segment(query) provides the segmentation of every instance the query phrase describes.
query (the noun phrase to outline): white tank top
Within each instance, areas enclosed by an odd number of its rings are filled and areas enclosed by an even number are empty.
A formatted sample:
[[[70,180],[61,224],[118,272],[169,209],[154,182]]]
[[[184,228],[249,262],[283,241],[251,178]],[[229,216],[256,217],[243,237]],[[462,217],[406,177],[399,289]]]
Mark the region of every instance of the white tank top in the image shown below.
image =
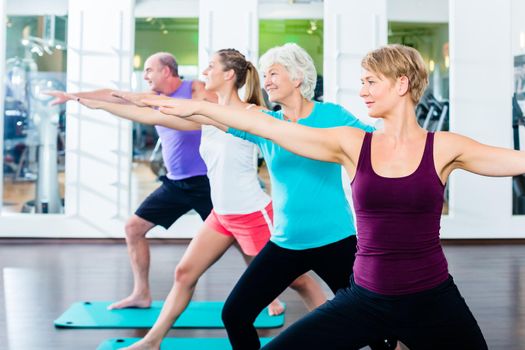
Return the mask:
[[[226,133],[212,126],[203,125],[200,149],[200,153],[207,167],[211,190],[211,198],[215,212],[222,215],[231,214],[247,214],[261,210],[267,206],[272,199],[262,190],[257,177],[257,156],[258,150],[256,145],[250,142]]]

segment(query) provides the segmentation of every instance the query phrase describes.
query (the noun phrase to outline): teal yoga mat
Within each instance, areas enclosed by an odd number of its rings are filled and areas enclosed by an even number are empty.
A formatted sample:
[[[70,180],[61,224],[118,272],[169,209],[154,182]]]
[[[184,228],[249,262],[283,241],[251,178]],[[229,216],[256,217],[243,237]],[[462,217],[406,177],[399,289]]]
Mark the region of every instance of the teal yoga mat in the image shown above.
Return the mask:
[[[151,328],[159,315],[163,302],[159,301],[154,301],[151,308],[145,309],[134,308],[117,310],[106,310],[110,302],[76,302],[57,319],[54,322],[55,327],[68,328]],[[221,311],[224,303],[211,301],[193,301],[181,315],[172,328],[224,328],[221,318]],[[277,316],[269,316],[265,308],[255,321],[255,328],[274,328],[281,327],[284,323],[284,314]]]
[[[230,350],[232,349],[227,338],[165,338],[161,344],[161,350],[175,349],[180,350]],[[141,338],[114,338],[105,341],[97,347],[97,350],[116,350],[130,345],[139,340]],[[267,344],[272,338],[260,338],[261,345]]]

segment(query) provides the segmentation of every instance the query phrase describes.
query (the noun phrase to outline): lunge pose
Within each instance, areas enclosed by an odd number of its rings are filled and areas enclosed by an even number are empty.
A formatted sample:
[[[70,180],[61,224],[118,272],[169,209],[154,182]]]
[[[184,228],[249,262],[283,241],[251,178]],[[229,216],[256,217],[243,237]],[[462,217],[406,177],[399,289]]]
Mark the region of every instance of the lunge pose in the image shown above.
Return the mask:
[[[212,265],[217,261],[232,244],[237,243],[248,263],[260,251],[269,240],[272,228],[273,211],[270,197],[261,189],[257,177],[256,159],[257,149],[254,144],[225,133],[214,126],[203,125],[200,152],[207,166],[211,187],[211,196],[214,208],[197,234],[193,239],[175,270],[174,283],[158,319],[154,326],[142,340],[132,346],[128,349],[159,349],[162,339],[189,303],[199,278]],[[254,66],[240,53],[233,49],[219,50],[212,58],[209,65],[203,73],[206,78],[206,89],[217,94],[219,104],[242,110],[246,110],[263,103],[260,88],[258,74]],[[91,108],[102,109],[121,117],[149,124],[162,125],[169,128],[181,130],[201,130],[201,124],[167,116],[153,109],[135,106],[110,103],[78,98],[79,102]],[[326,298],[318,283],[311,277],[305,274],[290,282],[292,286],[303,298],[307,307],[311,310],[325,302]],[[270,302],[269,310],[270,314],[279,314],[283,312],[282,304],[276,299]],[[119,93],[122,98],[137,102],[137,94]],[[240,99],[237,91],[246,84],[246,102]]]
[[[270,50],[261,57],[260,62],[265,75],[264,87],[268,93],[270,101],[280,103],[282,111],[264,113],[253,110],[236,110],[223,106],[214,107],[207,103],[186,103],[173,99],[160,101],[148,100],[146,104],[173,108],[161,108],[161,111],[179,116],[203,115],[230,127],[229,133],[257,144],[261,149],[269,168],[272,184],[273,201],[275,213],[275,227],[270,241],[250,265],[237,284],[228,298],[223,311],[223,318],[233,349],[245,350],[258,349],[260,345],[253,323],[258,313],[296,278],[307,271],[313,270],[327,283],[334,293],[339,289],[347,287],[352,270],[356,251],[356,233],[350,208],[343,191],[340,165],[320,159],[314,160],[302,157],[311,155],[307,151],[311,146],[301,140],[291,148],[289,144],[294,143],[296,130],[310,129],[304,126],[313,127],[328,131],[337,126],[350,126],[369,131],[374,129],[361,122],[341,106],[329,103],[319,103],[311,101],[316,79],[316,74],[312,59],[305,51],[295,44],[288,44]],[[375,349],[391,346],[378,333],[378,338],[368,343]],[[288,132],[290,140],[283,140],[273,133],[278,132],[278,136]],[[327,139],[325,143],[336,142]],[[301,347],[287,347],[295,350]],[[296,150],[305,148],[301,153]]]
[[[162,185],[148,196],[126,223],[125,228],[127,246],[134,279],[134,286],[130,295],[125,298],[110,305],[108,309],[118,309],[131,307],[140,308],[149,308],[152,301],[149,283],[150,253],[149,245],[146,235],[154,227],[159,225],[167,229],[184,214],[193,208],[204,221],[212,210],[209,181],[206,175],[207,168],[199,153],[201,134],[200,129],[184,131],[174,130],[157,123],[156,128],[162,144],[162,157],[168,171],[166,176],[161,177]],[[178,74],[178,66],[174,56],[168,53],[160,52],[149,57],[144,64],[144,77],[152,91],[135,95],[141,97],[162,95],[187,99],[217,99],[214,95],[206,94],[203,81],[183,81]],[[126,105],[130,103],[116,96],[122,92],[109,89],[69,94],[59,91],[47,92],[55,98],[53,104],[64,103],[72,99],[83,98]]]
[[[234,113],[229,109],[204,103],[188,103],[172,100],[169,108],[161,108],[162,112],[183,116],[201,114],[225,124],[275,142],[290,151],[316,160],[342,164],[351,178],[359,235],[357,255],[349,287],[340,290],[335,297],[287,329],[267,345],[264,349],[320,349],[330,344],[330,349],[360,349],[368,343],[387,337],[396,337],[411,349],[488,349],[477,323],[449,274],[447,263],[439,239],[440,220],[446,182],[452,170],[459,169],[486,176],[512,176],[525,173],[525,153],[481,144],[467,137],[449,132],[430,133],[420,127],[416,121],[415,107],[428,83],[428,75],[420,54],[414,49],[399,45],[388,45],[368,53],[362,61],[362,86],[360,94],[368,108],[371,117],[384,119],[384,130],[371,133],[353,128],[316,129],[271,118],[257,111],[245,111]]]

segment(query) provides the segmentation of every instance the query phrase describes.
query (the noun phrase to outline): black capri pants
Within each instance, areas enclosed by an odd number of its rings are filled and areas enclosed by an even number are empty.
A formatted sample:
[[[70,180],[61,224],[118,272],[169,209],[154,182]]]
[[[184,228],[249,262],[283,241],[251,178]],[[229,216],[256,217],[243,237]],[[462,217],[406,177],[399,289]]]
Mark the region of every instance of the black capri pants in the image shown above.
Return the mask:
[[[292,325],[263,348],[267,350],[310,349],[358,350],[372,342],[382,339],[386,336],[397,338],[412,350],[482,350],[489,349],[477,323],[451,277],[445,282],[430,290],[403,296],[385,296],[374,293],[355,284],[352,278],[350,287],[339,290],[334,298],[310,313]]]
[[[347,287],[355,259],[356,245],[356,236],[353,235],[339,241],[321,247],[303,250],[294,250],[282,248],[269,241],[250,264],[228,297],[223,308],[222,317],[231,343],[234,350],[251,350],[260,348],[259,338],[253,323],[260,312],[298,277],[306,272],[313,270],[324,280],[335,294],[338,289]]]

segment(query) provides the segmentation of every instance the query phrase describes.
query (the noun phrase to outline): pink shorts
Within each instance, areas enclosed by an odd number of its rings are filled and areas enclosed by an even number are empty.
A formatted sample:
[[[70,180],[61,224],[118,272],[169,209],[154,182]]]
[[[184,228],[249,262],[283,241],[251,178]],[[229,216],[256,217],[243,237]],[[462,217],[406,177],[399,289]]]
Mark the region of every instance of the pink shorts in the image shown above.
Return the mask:
[[[213,210],[205,221],[206,225],[222,234],[233,237],[236,239],[244,253],[250,256],[255,256],[264,246],[269,241],[273,224],[273,210],[271,202],[262,210],[247,214],[234,214],[222,215],[218,214]]]

